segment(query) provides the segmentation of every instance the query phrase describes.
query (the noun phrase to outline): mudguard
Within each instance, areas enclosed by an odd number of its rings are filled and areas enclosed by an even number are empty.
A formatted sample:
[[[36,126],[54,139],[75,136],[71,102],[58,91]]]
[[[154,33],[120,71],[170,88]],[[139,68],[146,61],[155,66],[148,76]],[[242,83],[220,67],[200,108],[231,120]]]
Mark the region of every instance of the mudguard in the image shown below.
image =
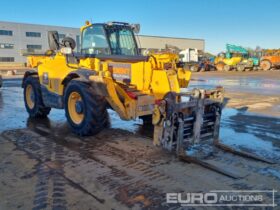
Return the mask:
[[[22,80],[22,85],[21,86],[23,89],[24,82],[27,77],[36,75],[37,76],[38,76],[38,72],[34,70],[29,70],[27,71],[26,71]]]
[[[93,70],[83,69],[79,69],[75,71],[68,74],[63,80],[61,84],[64,84],[62,85],[67,86],[68,82],[72,80],[73,79],[78,78],[84,82],[90,82],[90,76],[94,76],[97,75],[97,72]]]

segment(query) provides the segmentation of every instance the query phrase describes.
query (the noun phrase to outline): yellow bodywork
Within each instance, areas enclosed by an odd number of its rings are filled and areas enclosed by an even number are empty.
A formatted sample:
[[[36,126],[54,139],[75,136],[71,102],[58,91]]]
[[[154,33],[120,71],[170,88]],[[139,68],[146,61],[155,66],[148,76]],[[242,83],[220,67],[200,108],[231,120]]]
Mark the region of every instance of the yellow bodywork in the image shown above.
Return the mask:
[[[38,71],[31,70],[26,72],[23,78],[22,86],[24,89],[25,105],[30,117],[46,117],[52,108],[64,109],[68,123],[74,133],[83,136],[96,134],[108,125],[108,108],[112,109],[124,120],[142,119],[144,124],[152,123],[154,128],[153,141],[154,145],[159,145],[170,151],[176,151],[177,157],[184,157],[186,153],[185,146],[197,145],[200,140],[211,139],[217,141],[223,98],[223,92],[222,88],[207,90],[197,88],[191,91],[181,92],[182,88],[188,87],[191,75],[189,70],[182,68],[183,64],[180,60],[178,54],[167,51],[151,52],[146,56],[141,55],[134,34],[139,32],[139,25],[119,22],[111,22],[104,24],[92,24],[87,21],[86,25],[81,28],[81,53],[77,54],[73,52],[76,44],[74,38],[66,37],[60,43],[58,31],[48,31],[48,38],[50,50],[45,56],[39,57],[35,55],[27,57],[31,67],[37,67]],[[237,59],[231,59],[231,62],[237,62]]]
[[[37,56],[31,55],[33,56],[27,56],[27,67],[34,68],[35,68],[47,58],[49,56]]]
[[[243,57],[236,57],[228,58],[216,57],[214,63],[217,64],[221,62],[222,62],[227,65],[231,66],[235,66],[239,63],[241,62],[242,58]]]
[[[150,115],[155,112],[156,102],[164,98],[168,92],[180,93],[180,88],[186,88],[190,82],[191,72],[182,68],[176,67],[180,57],[176,54],[167,52],[163,53],[151,53],[148,60],[142,61],[129,60],[127,61],[116,61],[113,59],[101,59],[97,57],[93,58],[88,57],[80,58],[76,64],[68,63],[67,56],[58,51],[55,55],[39,57],[29,55],[28,59],[33,67],[38,66],[38,73],[40,84],[46,87],[49,92],[59,96],[63,96],[65,88],[64,80],[69,75],[74,73],[80,69],[94,71],[95,74],[88,77],[89,82],[96,85],[94,90],[106,98],[111,107],[119,114],[121,118],[126,120],[133,119],[140,116]],[[87,22],[85,26],[81,27],[81,33],[86,28],[93,24]],[[80,116],[76,116],[78,121]]]
[[[42,64],[45,60],[46,59],[50,57],[50,56],[54,54],[55,53],[51,50],[47,50],[44,54],[34,54],[26,55],[27,57],[27,67],[34,68],[35,68],[40,64]]]
[[[176,67],[176,62],[179,60],[178,55],[170,53],[160,54],[151,54],[148,61],[132,62],[117,62],[110,60],[101,60],[97,58],[84,58],[79,60],[78,64],[69,64],[66,60],[66,56],[59,52],[54,57],[44,57],[38,64],[38,73],[40,81],[40,84],[44,85],[50,92],[62,96],[65,88],[62,82],[69,74],[74,72],[81,68],[94,71],[98,74],[89,78],[92,82],[105,84],[106,90],[104,93],[108,102],[119,115],[123,119],[134,119],[139,116],[147,115],[153,113],[154,105],[156,100],[163,99],[168,92],[172,92],[179,93],[181,88],[187,87],[191,76],[191,71]],[[137,100],[130,98],[124,89],[125,86],[138,92]],[[130,80],[129,84],[123,81],[119,80],[119,76],[125,76]]]

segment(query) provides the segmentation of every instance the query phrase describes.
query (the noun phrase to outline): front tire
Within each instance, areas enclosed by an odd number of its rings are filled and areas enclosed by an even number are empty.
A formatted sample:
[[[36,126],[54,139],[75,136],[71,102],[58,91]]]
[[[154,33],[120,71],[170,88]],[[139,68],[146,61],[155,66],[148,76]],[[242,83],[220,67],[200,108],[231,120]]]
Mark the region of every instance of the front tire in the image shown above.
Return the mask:
[[[224,66],[223,70],[227,72],[231,70],[231,66],[227,65],[224,65]]]
[[[266,60],[262,60],[264,61],[261,61],[260,66],[263,71],[267,71],[270,70],[272,65],[271,65],[270,61]]]
[[[23,85],[24,91],[24,100],[26,109],[30,116],[31,117],[35,118],[36,117],[41,117],[39,118],[46,117],[50,112],[51,108],[44,105],[41,92],[40,84],[38,78],[39,77],[33,77],[31,76],[26,78]]]
[[[87,136],[96,134],[102,130],[106,126],[108,122],[108,115],[106,107],[106,100],[104,97],[94,94],[90,88],[88,84],[75,80],[71,80],[66,88],[64,100],[65,112],[67,120],[73,132],[81,136]]]

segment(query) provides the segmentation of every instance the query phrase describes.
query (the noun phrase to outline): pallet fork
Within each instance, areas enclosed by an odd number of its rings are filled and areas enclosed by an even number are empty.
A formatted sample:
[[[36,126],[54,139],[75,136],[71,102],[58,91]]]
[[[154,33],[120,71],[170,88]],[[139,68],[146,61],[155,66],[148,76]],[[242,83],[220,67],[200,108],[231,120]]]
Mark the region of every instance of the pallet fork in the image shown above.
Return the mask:
[[[213,146],[236,155],[271,164],[275,163],[272,161],[248,152],[237,150],[220,142],[219,137],[219,133],[222,109],[223,105],[224,91],[220,86],[219,88],[211,90],[206,90],[196,89],[192,92],[178,95],[170,95],[166,97],[165,102],[162,106],[160,110],[167,110],[165,117],[161,123],[162,129],[160,141],[162,146],[169,151],[175,151],[178,158],[183,161],[197,164],[226,176],[236,179],[241,177],[223,168],[220,168],[203,160],[203,158],[199,158],[195,151],[197,148],[202,149],[204,148],[203,143],[210,141]],[[187,102],[182,101],[183,96],[189,99]],[[174,103],[176,97],[179,97],[179,102]],[[154,130],[157,130],[156,125]],[[158,135],[159,132],[154,132]]]

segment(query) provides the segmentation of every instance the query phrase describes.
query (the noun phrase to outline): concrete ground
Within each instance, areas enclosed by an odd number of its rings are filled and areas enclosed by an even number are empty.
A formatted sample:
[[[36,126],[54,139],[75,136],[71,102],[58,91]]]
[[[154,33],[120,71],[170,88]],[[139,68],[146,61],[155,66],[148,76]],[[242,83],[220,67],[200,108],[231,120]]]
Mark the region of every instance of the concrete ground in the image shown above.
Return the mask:
[[[178,204],[166,204],[166,193],[181,192],[208,192],[212,190],[279,190],[280,184],[280,79],[280,71],[252,72],[232,73],[206,72],[194,74],[190,86],[211,88],[221,84],[226,90],[226,107],[223,112],[220,137],[222,142],[235,148],[250,152],[274,161],[273,165],[241,157],[213,148],[213,152],[206,161],[238,175],[240,179],[233,179],[197,165],[178,161],[174,156],[152,145],[151,138],[151,131],[143,126],[140,120],[129,122],[125,122],[119,119],[115,112],[110,111],[111,126],[94,137],[78,137],[71,133],[66,122],[63,110],[53,110],[47,119],[30,119],[25,111],[20,80],[8,79],[4,81],[4,86],[0,91],[0,117],[1,121],[0,132],[0,209],[184,209]],[[216,209],[216,207],[188,207],[187,209]],[[248,209],[248,207],[221,207],[218,209]],[[275,203],[280,205],[280,195],[275,193]],[[252,209],[272,209],[272,207],[256,207]]]

